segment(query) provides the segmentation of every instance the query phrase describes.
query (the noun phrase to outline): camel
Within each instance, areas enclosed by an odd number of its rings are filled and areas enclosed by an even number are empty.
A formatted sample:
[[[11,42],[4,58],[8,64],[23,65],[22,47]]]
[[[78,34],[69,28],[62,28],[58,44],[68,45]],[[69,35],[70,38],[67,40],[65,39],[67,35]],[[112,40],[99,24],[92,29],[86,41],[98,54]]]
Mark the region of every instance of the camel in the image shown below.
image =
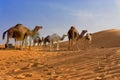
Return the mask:
[[[82,39],[87,31],[88,30],[82,30],[81,34],[79,35],[79,39]]]
[[[86,40],[88,40],[88,43],[91,44],[92,42],[92,33],[87,33],[85,37]]]
[[[21,49],[23,47],[24,41],[24,39],[25,41],[27,37],[30,36],[34,35],[35,33],[39,31],[40,28],[41,30],[42,26],[35,26],[34,30],[32,31],[28,29],[28,28],[21,24],[16,24],[16,25],[10,28],[3,33],[3,40],[5,37],[6,32],[7,34],[7,40],[5,46],[6,47],[8,47],[9,40],[10,38],[14,38],[15,42],[15,49],[16,47],[16,42],[18,41],[22,41]]]
[[[44,49],[48,49],[48,46],[46,46],[50,44],[50,35],[49,35],[44,38],[43,39],[43,44],[42,48]]]
[[[57,34],[55,33],[50,36],[48,36],[44,39],[44,43],[46,46],[47,41],[49,44],[50,42],[49,47],[50,52],[52,48],[53,47],[55,42],[56,42],[57,46],[56,45],[56,50],[59,50],[59,42],[63,40],[64,40],[64,38],[68,35],[63,34],[63,36],[61,37]]]
[[[38,36],[39,37],[34,38],[33,41],[33,45],[34,47],[37,42],[38,47],[39,45],[40,47],[43,40],[43,36],[42,39]]]
[[[49,34],[48,36],[46,36],[43,40],[43,45],[45,45],[46,47],[47,43],[50,43],[50,38],[49,40],[50,36]]]
[[[45,37],[43,41],[43,43],[46,47],[47,42],[50,43],[50,38],[49,40],[50,35],[49,35]]]
[[[69,43],[68,47],[69,51],[72,47],[73,49],[73,43],[75,42],[77,50],[78,48],[78,39],[82,38],[87,31],[88,30],[83,30],[79,36],[79,34],[78,30],[73,26],[72,25],[68,32],[67,34],[68,34]]]
[[[77,29],[73,26],[72,25],[67,34],[68,36],[69,42],[68,49],[70,49],[73,45],[74,39],[76,43],[76,48],[77,46],[77,42],[79,37],[79,33]]]
[[[91,46],[92,38],[92,34],[91,33],[87,33],[86,35],[82,37],[80,42],[83,44],[81,44],[83,49],[90,48]]]

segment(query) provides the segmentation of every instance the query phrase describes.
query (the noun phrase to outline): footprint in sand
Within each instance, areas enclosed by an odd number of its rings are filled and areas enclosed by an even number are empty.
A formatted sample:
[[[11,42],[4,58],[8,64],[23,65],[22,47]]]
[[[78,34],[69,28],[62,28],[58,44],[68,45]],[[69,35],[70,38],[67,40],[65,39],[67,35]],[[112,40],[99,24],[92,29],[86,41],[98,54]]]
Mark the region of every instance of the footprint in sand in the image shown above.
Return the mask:
[[[14,73],[21,71],[21,69],[19,68],[14,69],[12,72],[16,72]]]
[[[39,63],[29,63],[28,65],[20,69],[24,70],[33,68],[44,67],[44,65],[42,65]]]
[[[28,68],[36,67],[40,64],[38,63],[31,63],[26,66]]]
[[[14,78],[21,79],[25,79],[27,77],[32,77],[32,73],[23,73],[18,75]]]
[[[17,75],[15,78],[18,79],[25,79],[25,76],[22,74]]]
[[[8,69],[4,66],[0,68],[0,70],[4,70]]]

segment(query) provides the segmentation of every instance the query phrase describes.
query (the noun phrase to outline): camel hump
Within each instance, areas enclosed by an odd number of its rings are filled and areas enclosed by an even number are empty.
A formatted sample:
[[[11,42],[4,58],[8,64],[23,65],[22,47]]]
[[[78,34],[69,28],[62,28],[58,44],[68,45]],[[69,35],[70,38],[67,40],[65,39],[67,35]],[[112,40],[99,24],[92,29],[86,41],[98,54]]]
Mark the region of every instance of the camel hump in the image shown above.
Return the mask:
[[[23,24],[17,24],[14,26],[19,26]]]
[[[5,39],[5,35],[8,30],[4,32],[3,33],[3,41]]]

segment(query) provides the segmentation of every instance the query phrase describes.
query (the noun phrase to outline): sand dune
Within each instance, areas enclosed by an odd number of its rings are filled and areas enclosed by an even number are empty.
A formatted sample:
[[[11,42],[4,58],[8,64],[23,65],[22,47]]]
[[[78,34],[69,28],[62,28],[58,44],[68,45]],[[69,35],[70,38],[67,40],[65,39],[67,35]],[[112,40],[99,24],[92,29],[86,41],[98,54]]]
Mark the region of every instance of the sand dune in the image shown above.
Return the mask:
[[[120,30],[114,29],[109,29],[111,30],[106,30],[97,32],[93,34],[93,39],[92,46],[88,47],[88,45],[85,40],[79,40],[79,45],[80,49],[76,51],[72,51],[67,50],[67,48],[68,42],[64,42],[60,44],[60,50],[58,51],[53,50],[53,51],[39,49],[39,50],[34,47],[33,46],[32,50],[20,50],[6,49],[2,49],[3,46],[0,46],[1,47],[0,52],[0,80],[120,80],[120,34]]]
[[[120,47],[120,43],[119,45],[120,39],[120,30],[114,29],[109,29],[111,30],[106,30],[94,33],[93,36],[93,45],[96,47],[109,47],[107,48],[116,47]]]

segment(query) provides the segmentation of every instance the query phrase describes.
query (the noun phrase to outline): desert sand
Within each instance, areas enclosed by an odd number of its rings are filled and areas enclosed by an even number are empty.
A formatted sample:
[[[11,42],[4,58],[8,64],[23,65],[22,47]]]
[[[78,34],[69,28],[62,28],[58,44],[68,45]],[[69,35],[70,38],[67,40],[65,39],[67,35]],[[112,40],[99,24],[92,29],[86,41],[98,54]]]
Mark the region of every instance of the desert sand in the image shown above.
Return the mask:
[[[67,49],[68,43],[67,41],[60,44],[60,49],[59,51],[53,50],[54,51],[50,51],[47,49],[43,49],[34,47],[33,46],[31,50],[20,50],[10,49],[6,49],[2,48],[4,47],[1,43],[0,50],[0,80],[120,80],[120,30],[116,29],[108,29],[110,30],[105,30],[93,33],[92,37],[93,37],[92,43],[93,44],[89,45],[86,40],[79,40],[79,50],[69,50]]]

